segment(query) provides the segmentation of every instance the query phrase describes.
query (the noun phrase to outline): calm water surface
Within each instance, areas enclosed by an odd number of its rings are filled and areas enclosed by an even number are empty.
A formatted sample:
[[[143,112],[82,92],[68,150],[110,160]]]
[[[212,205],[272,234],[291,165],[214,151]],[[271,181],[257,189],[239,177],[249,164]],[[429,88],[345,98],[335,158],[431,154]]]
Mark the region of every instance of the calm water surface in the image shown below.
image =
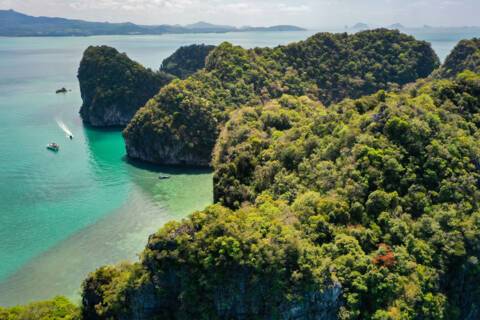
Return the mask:
[[[146,36],[119,36],[72,38],[0,38],[0,240],[0,305],[12,305],[62,294],[76,299],[82,278],[101,265],[135,259],[145,244],[147,237],[167,221],[182,218],[192,211],[201,209],[212,202],[212,174],[207,171],[147,167],[129,164],[125,159],[123,140],[119,131],[94,130],[83,126],[78,115],[81,103],[76,74],[83,50],[90,45],[109,45],[127,53],[130,57],[153,69],[158,69],[162,60],[181,46],[194,43],[218,44],[226,40],[246,47],[273,46],[303,39],[316,31],[300,32]],[[477,34],[442,34],[420,33],[417,38],[430,41],[442,60],[461,38],[471,38]],[[61,150],[58,154],[46,151],[45,144],[52,141],[60,142]],[[63,122],[76,137],[73,141],[68,140],[59,126]],[[65,95],[56,95],[55,90],[64,86],[73,91]],[[158,180],[159,174],[172,176],[170,180]]]

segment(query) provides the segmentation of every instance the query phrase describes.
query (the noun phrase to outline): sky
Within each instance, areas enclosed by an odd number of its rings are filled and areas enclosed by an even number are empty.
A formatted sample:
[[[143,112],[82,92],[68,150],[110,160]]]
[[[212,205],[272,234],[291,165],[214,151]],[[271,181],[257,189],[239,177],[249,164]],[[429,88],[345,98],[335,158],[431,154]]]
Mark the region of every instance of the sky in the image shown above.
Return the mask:
[[[292,24],[310,28],[350,26],[358,22],[362,22],[377,26],[384,26],[396,23],[401,23],[407,26],[422,26],[426,24],[434,26],[456,26],[479,25],[480,0],[0,0],[0,9],[12,9],[33,15],[56,16],[96,21],[124,22],[128,21],[140,24],[187,24],[199,21],[240,26],[246,25],[261,26],[283,24]]]

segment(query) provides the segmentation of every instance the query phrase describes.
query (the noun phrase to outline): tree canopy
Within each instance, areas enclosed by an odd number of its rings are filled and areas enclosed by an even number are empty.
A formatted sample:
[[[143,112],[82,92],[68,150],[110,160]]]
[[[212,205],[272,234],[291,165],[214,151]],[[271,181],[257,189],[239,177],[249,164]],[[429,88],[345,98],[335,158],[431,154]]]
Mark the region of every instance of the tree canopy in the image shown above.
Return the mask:
[[[466,70],[468,70],[479,73],[480,71],[480,38],[472,38],[474,39],[460,41],[449,55],[446,60],[439,72],[439,76],[444,78],[449,77],[454,77],[458,74]]]
[[[80,308],[63,297],[57,297],[52,300],[32,303],[25,306],[20,306],[8,308],[4,308],[0,307],[0,319],[3,320],[81,320]]]
[[[80,113],[84,122],[94,126],[124,126],[129,122],[136,112],[142,106],[166,84],[171,81],[173,77],[162,72],[154,72],[129,59],[126,54],[120,53],[115,49],[105,46],[96,47],[90,46],[84,53],[78,72],[78,76],[83,103]]]
[[[205,67],[183,80],[177,79],[166,86],[139,111],[124,132],[129,153],[159,163],[208,165],[213,150],[215,204],[178,222],[170,222],[150,237],[138,263],[101,267],[83,282],[81,317],[85,319],[312,319],[371,320],[398,319],[480,319],[480,152],[480,75],[470,70],[475,60],[475,41],[460,43],[435,76],[424,79],[439,63],[428,45],[394,31],[376,30],[350,35],[321,34],[299,43],[275,48],[246,50],[225,42],[209,53]],[[0,316],[13,311],[0,309]]]
[[[95,315],[94,319],[107,319],[102,314],[127,317],[133,314],[142,314],[145,318],[186,319],[292,319],[462,319],[478,317],[480,294],[477,284],[480,280],[480,211],[478,206],[480,195],[480,149],[476,143],[479,137],[480,75],[465,71],[453,80],[423,80],[397,91],[382,92],[356,99],[351,99],[326,107],[308,97],[283,96],[268,103],[243,107],[233,112],[220,134],[214,153],[214,169],[215,205],[180,222],[170,223],[150,238],[140,262],[127,272],[120,268],[109,270],[115,280],[105,280],[103,268],[86,280],[89,292],[102,292],[92,304],[88,298],[84,311]],[[137,302],[141,300],[152,302],[146,307]],[[105,313],[96,312],[101,305]],[[125,305],[119,301],[133,301]]]
[[[381,29],[357,33],[353,35],[320,33],[305,41],[271,49],[255,49],[249,50],[227,43],[221,44],[208,55],[205,68],[182,81],[175,81],[166,87],[140,110],[124,132],[129,157],[165,164],[208,165],[213,146],[220,130],[232,111],[244,105],[255,105],[286,94],[298,96],[305,95],[328,104],[339,101],[347,97],[358,97],[397,85],[402,85],[428,75],[438,66],[438,59],[428,43],[420,41],[396,31]],[[204,125],[208,129],[198,134],[195,129]],[[147,143],[143,142],[142,137],[146,137]]]
[[[169,57],[164,60],[161,66],[160,70],[166,73],[171,74],[183,79],[189,76],[199,70],[204,68],[207,56],[215,47],[210,45],[195,45],[185,46],[178,49]]]

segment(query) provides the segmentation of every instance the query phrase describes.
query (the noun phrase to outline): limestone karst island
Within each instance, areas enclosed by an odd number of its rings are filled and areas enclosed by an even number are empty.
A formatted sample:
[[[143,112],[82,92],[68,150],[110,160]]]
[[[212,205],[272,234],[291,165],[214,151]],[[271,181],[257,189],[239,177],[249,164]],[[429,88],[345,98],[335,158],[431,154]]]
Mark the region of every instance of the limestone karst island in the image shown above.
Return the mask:
[[[478,1],[393,0],[389,1],[231,0],[148,1],[134,0],[97,1],[20,0],[0,2],[0,280],[0,320],[480,320],[480,29]]]

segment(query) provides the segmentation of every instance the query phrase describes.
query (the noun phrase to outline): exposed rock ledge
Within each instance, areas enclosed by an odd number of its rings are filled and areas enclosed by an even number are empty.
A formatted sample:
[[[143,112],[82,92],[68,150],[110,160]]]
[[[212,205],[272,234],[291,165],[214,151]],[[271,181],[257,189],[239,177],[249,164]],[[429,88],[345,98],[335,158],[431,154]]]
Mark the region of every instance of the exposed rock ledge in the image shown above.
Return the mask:
[[[205,158],[204,156],[183,152],[181,144],[174,146],[158,143],[153,143],[146,138],[145,144],[152,143],[146,146],[143,142],[139,144],[129,140],[124,134],[127,154],[129,158],[155,164],[181,166],[204,167],[210,167],[210,157]]]
[[[89,47],[85,52],[79,67],[78,76],[83,104],[80,111],[81,117],[85,123],[96,127],[123,126],[127,125],[136,112],[140,108],[164,86],[174,78],[162,72],[154,72],[131,60],[125,54],[119,53],[116,49],[105,46],[99,47]]]
[[[245,279],[240,278],[229,281],[222,287],[218,287],[211,306],[219,319],[243,320],[256,319],[301,320],[337,320],[339,311],[343,302],[341,296],[343,290],[339,283],[335,284],[321,292],[307,293],[303,296],[290,302],[285,302],[274,311],[272,307],[269,311],[262,303],[261,294],[266,294],[269,288],[262,288],[266,291],[257,292],[251,295],[252,292],[245,292]],[[110,315],[119,320],[149,320],[158,319],[159,315],[172,315],[161,319],[180,319],[172,314],[180,312],[177,297],[159,293],[155,283],[147,282],[133,290],[125,293],[125,299],[126,303],[122,312]],[[83,303],[86,313],[91,320],[103,320],[107,318],[90,311],[95,310],[95,305],[102,302],[103,297],[94,290],[93,278],[86,281]],[[177,283],[178,277],[172,275],[171,280],[178,288],[182,286]],[[176,292],[173,288],[167,292]]]

